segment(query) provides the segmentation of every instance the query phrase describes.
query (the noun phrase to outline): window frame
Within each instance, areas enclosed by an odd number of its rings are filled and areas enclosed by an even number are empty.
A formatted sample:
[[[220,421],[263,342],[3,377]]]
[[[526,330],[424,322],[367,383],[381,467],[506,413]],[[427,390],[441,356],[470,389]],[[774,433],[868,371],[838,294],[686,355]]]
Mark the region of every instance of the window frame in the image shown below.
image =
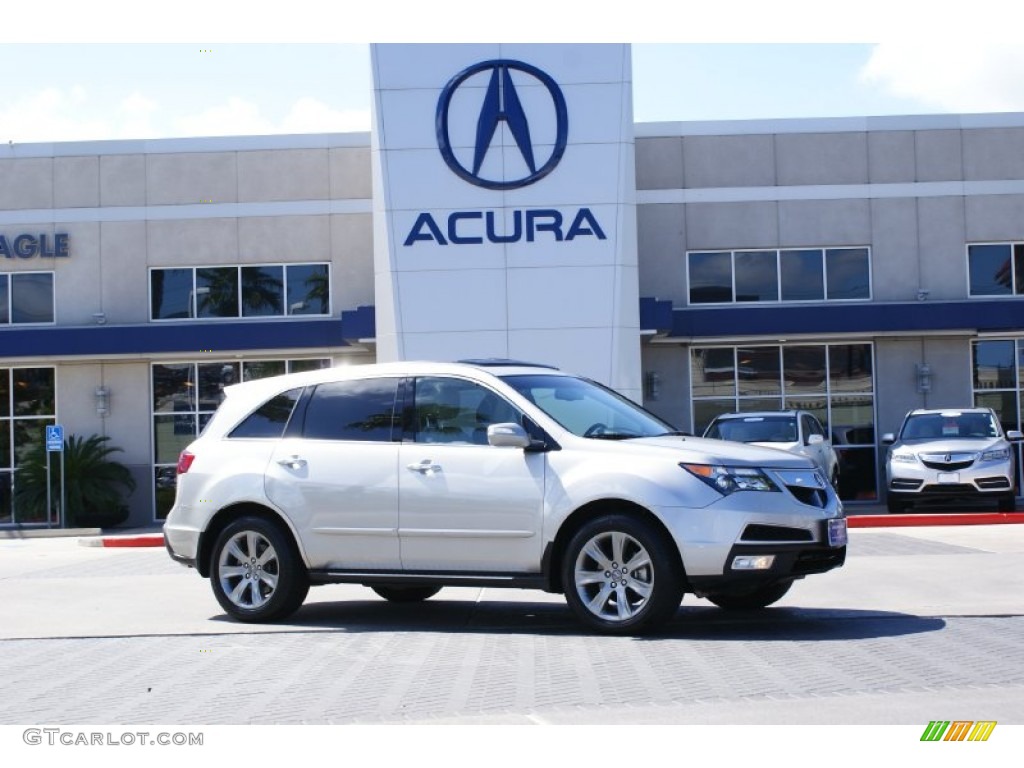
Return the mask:
[[[6,301],[7,313],[7,320],[0,323],[0,327],[24,327],[29,326],[40,327],[56,325],[57,321],[56,305],[57,283],[56,271],[52,270],[19,270],[15,271],[0,272],[2,276],[6,277],[6,289],[5,294],[2,298]],[[14,309],[13,303],[14,295],[14,281],[18,276],[47,275],[51,278],[50,291],[50,313],[51,319],[47,321],[27,321],[17,322],[13,319]]]
[[[1018,281],[1021,277],[1018,273],[1016,263],[1016,256],[1019,248],[1024,259],[1024,241],[999,240],[997,241],[979,241],[966,243],[964,255],[965,261],[965,268],[966,296],[972,300],[1004,300],[1024,296],[1024,290],[1017,292]],[[1010,289],[1008,293],[995,294],[991,293],[974,293],[971,278],[971,249],[977,247],[985,247],[1004,246],[1009,249],[1010,279]]]

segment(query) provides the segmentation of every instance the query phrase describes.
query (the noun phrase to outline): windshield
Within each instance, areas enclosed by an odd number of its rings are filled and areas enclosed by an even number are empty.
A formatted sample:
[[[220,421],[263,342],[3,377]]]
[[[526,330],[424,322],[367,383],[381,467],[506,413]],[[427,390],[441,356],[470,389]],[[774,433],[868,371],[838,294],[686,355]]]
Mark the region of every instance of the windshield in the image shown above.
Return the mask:
[[[798,442],[798,432],[795,418],[791,416],[771,416],[769,417],[752,417],[721,420],[713,424],[708,430],[704,437],[747,443],[754,442],[789,443]]]
[[[624,397],[592,381],[568,376],[538,374],[505,376],[501,379],[538,407],[565,429],[579,436],[603,439],[622,439],[677,434],[675,428]]]
[[[945,412],[941,413],[910,415],[903,426],[901,440],[923,439],[980,438],[995,438],[999,436],[999,430],[990,413]]]

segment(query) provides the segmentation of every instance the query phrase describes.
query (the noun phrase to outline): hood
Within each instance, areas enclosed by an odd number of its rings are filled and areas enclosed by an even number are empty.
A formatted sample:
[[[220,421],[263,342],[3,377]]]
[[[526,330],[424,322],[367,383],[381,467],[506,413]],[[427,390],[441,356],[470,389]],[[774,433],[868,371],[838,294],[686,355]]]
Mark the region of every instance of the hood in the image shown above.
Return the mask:
[[[729,465],[734,466],[752,466],[782,469],[803,469],[812,468],[816,466],[809,458],[782,450],[756,445],[714,439],[674,436],[661,436],[620,441],[612,444],[627,447],[633,447],[672,453],[673,459],[692,463]]]
[[[940,438],[916,439],[896,442],[893,446],[894,450],[902,448],[915,453],[980,453],[988,450],[1006,448],[1009,444],[1001,438],[954,438],[944,439]]]

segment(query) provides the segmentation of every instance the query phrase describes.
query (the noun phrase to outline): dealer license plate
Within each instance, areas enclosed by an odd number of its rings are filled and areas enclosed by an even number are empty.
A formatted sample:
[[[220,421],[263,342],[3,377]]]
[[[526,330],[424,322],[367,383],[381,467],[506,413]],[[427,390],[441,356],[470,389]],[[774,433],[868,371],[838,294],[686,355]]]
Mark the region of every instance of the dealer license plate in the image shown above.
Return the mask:
[[[829,546],[836,547],[845,546],[847,543],[847,522],[845,518],[840,519],[832,519],[827,521],[827,528],[828,542]]]
[[[940,484],[959,484],[959,473],[939,473],[937,477],[937,482]]]

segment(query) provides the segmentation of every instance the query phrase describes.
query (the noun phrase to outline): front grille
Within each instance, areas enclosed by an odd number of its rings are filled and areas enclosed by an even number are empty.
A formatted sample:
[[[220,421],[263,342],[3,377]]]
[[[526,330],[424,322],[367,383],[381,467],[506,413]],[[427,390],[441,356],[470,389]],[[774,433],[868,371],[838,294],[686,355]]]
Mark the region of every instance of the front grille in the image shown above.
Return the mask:
[[[927,485],[922,488],[922,493],[953,496],[978,493],[974,485],[967,484],[939,484],[934,485]]]
[[[813,535],[811,531],[805,529],[783,526],[756,524],[750,524],[743,530],[742,541],[758,541],[769,542],[792,541],[813,541]]]
[[[1004,477],[992,477],[988,478],[982,478],[976,480],[978,487],[989,490],[1002,489],[1009,489],[1011,485],[1008,479]]]
[[[895,478],[890,482],[890,487],[895,490],[911,490],[916,489],[921,486],[924,480],[916,479],[903,479]]]
[[[824,490],[805,486],[796,486],[788,485],[787,488],[801,503],[820,508],[825,508],[827,497]]]
[[[969,468],[978,458],[978,453],[930,453],[928,454],[920,454],[919,458],[924,465],[929,468],[944,471],[952,471]]]

